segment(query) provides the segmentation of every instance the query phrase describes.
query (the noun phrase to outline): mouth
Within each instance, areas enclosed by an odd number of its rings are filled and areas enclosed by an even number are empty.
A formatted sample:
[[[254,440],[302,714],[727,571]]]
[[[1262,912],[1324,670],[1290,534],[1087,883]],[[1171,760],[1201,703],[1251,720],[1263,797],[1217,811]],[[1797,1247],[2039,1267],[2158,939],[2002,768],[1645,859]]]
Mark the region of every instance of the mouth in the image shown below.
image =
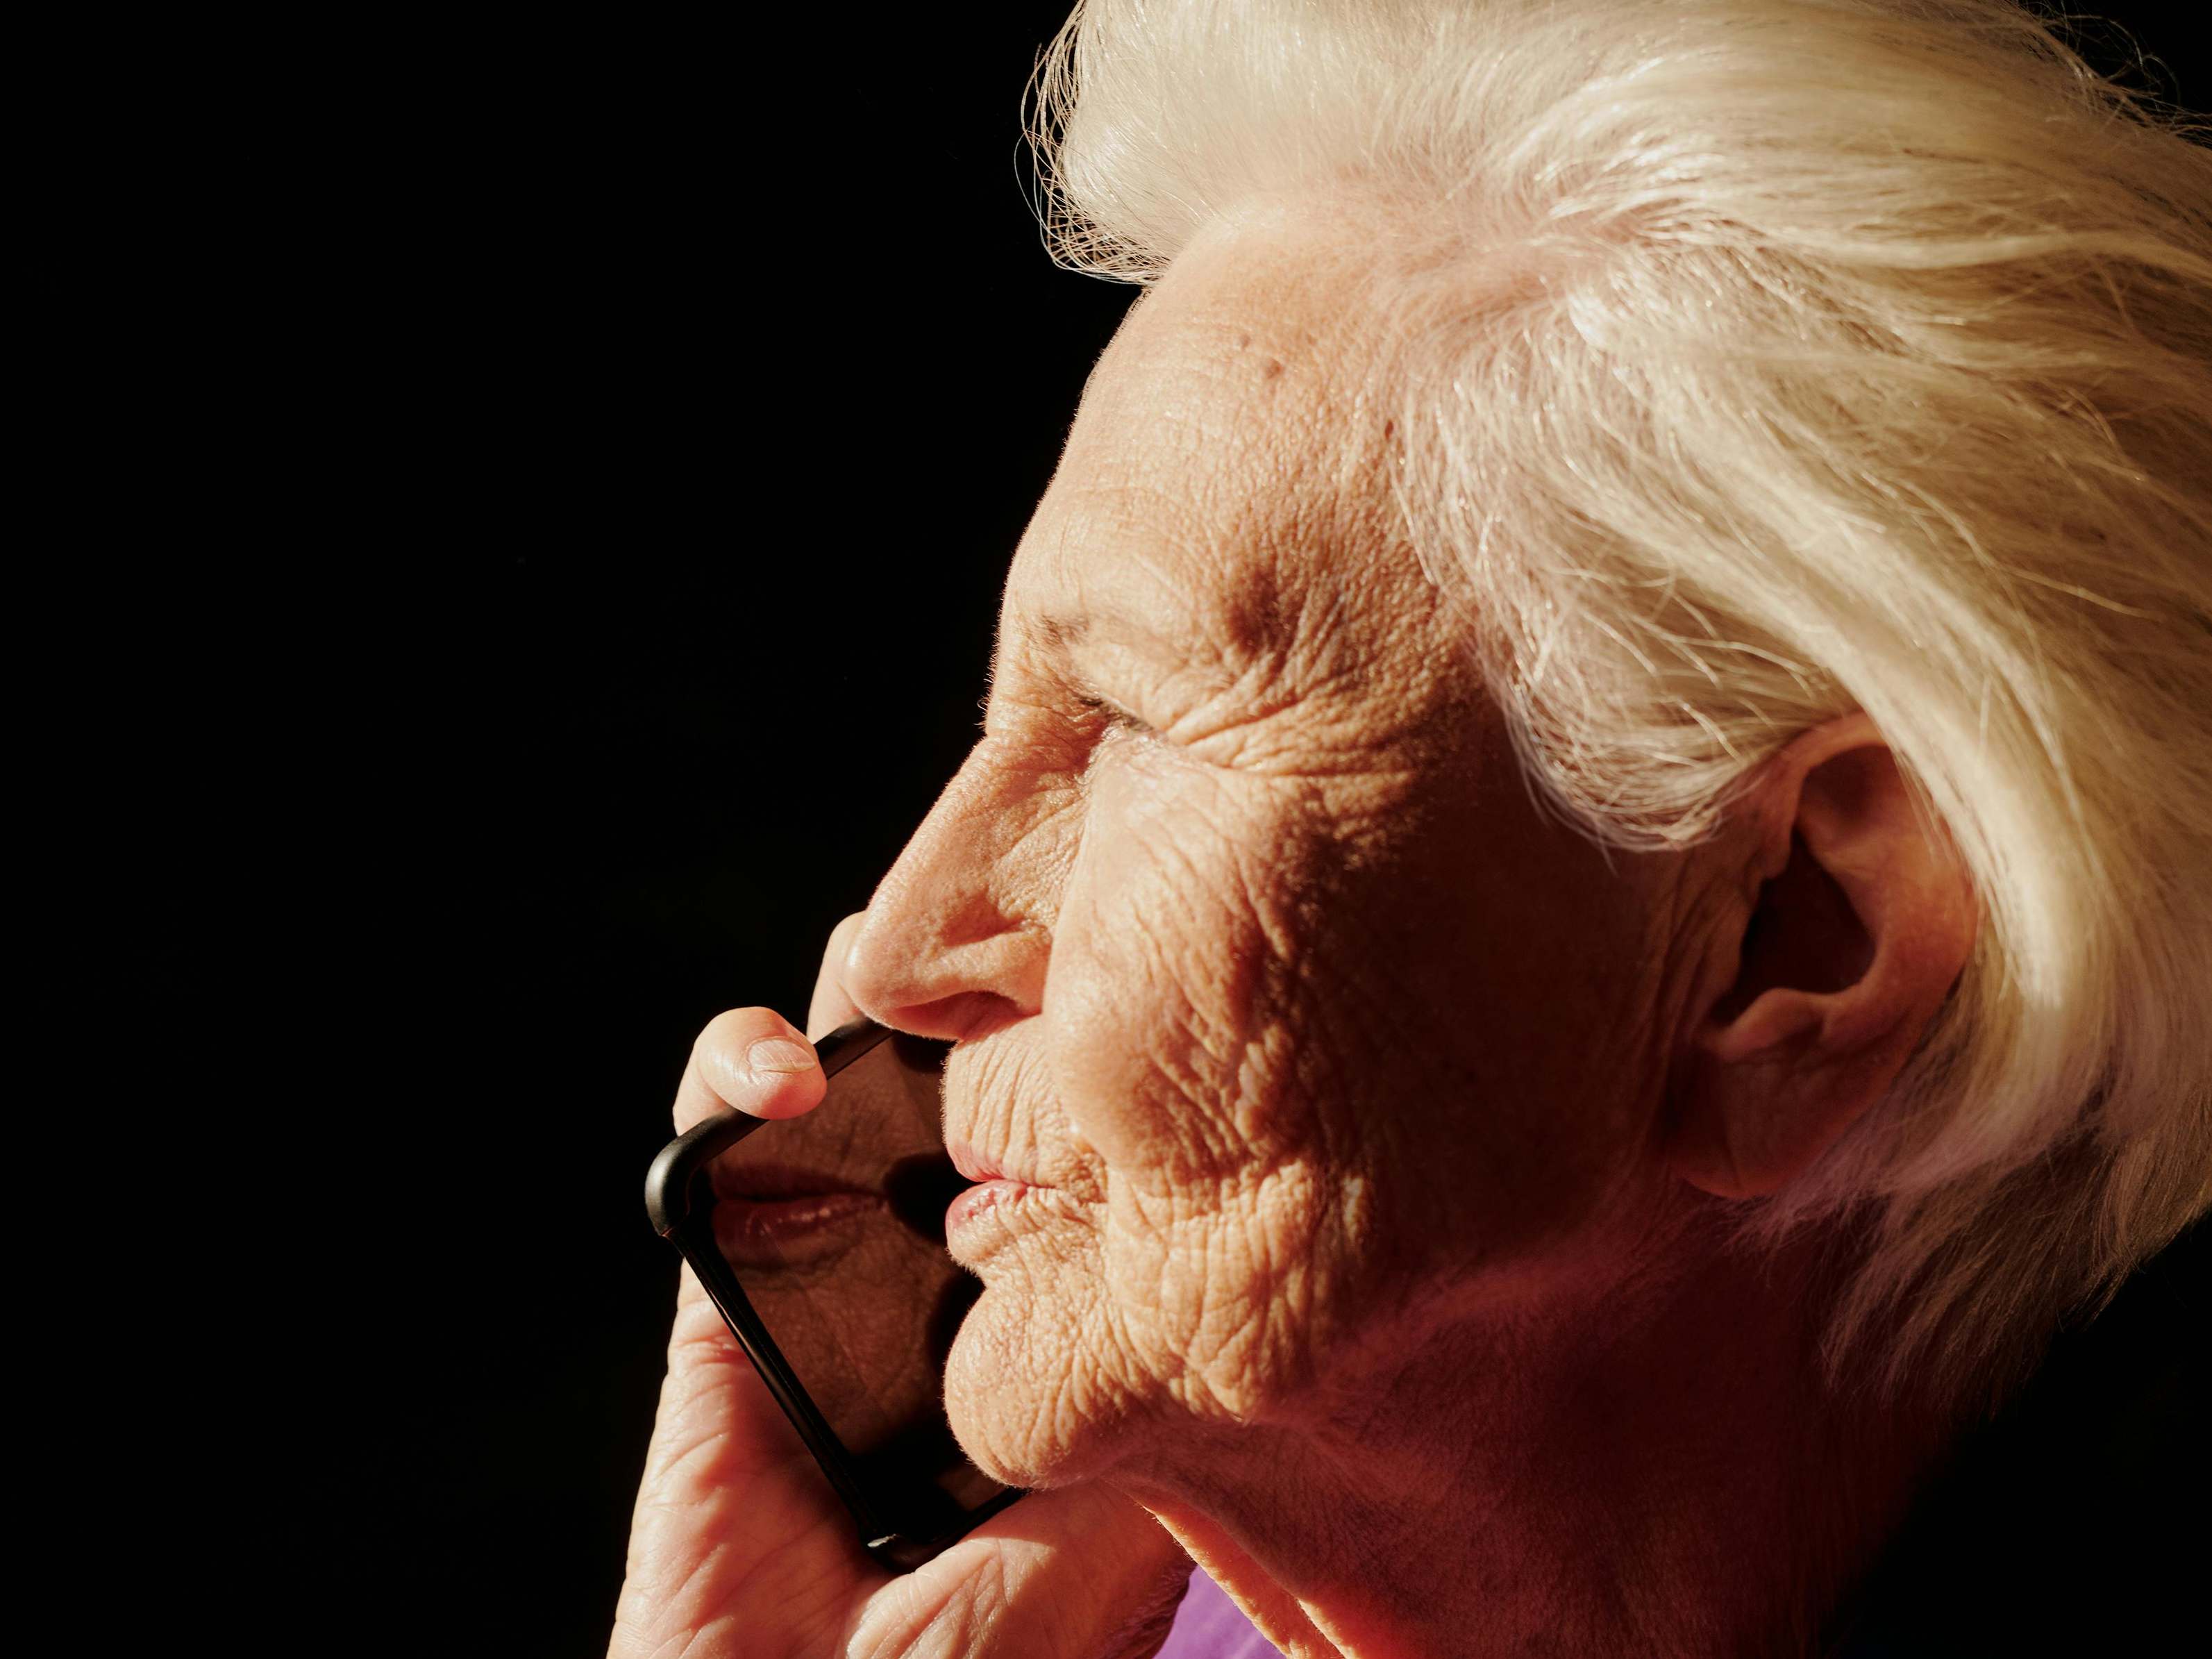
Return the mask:
[[[1009,1176],[994,1155],[987,1155],[962,1142],[949,1140],[945,1144],[945,1154],[959,1174],[970,1182],[986,1182],[1011,1179],[1025,1185],[1039,1185],[1018,1173]]]
[[[994,1212],[1004,1220],[1024,1197],[1048,1190],[1031,1184],[1004,1178],[984,1181],[965,1189],[948,1205],[944,1219],[948,1246],[956,1243],[962,1231]]]
[[[947,1243],[957,1247],[958,1234],[994,1213],[1001,1221],[1011,1218],[1026,1197],[1052,1190],[1042,1183],[1000,1170],[997,1157],[981,1153],[962,1143],[947,1143],[946,1151],[957,1170],[973,1184],[953,1198],[945,1212],[945,1232]]]

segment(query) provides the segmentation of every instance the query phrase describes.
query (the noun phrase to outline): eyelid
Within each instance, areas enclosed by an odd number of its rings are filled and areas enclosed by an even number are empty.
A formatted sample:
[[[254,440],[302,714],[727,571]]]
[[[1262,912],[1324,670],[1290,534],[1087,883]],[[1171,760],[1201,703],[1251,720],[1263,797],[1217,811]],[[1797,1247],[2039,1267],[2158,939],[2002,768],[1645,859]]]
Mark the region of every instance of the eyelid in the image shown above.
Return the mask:
[[[1071,688],[1071,693],[1076,702],[1088,711],[1097,715],[1109,726],[1140,732],[1150,732],[1152,729],[1129,712],[1103,698],[1079,688]]]

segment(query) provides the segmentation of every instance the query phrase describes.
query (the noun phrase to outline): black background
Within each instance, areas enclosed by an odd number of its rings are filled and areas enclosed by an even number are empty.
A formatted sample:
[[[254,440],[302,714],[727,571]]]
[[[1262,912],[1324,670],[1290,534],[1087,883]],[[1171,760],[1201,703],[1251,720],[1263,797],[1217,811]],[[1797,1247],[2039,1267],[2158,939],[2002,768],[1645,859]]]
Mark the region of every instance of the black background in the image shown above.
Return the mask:
[[[201,486],[213,500],[254,479],[252,535],[292,539],[292,556],[245,579],[218,559],[173,565],[152,597],[198,611],[276,601],[283,618],[254,653],[196,653],[189,678],[213,696],[151,697],[135,715],[147,793],[179,803],[248,788],[264,806],[222,827],[222,852],[177,883],[170,925],[204,937],[232,925],[234,882],[277,898],[270,969],[299,1003],[276,1126],[337,1123],[326,1164],[354,1211],[307,1231],[350,1247],[276,1316],[312,1328],[320,1358],[277,1362],[308,1459],[344,1515],[349,1628],[391,1630],[389,1651],[561,1656],[603,1650],[659,1377],[676,1265],[646,1224],[639,1193],[693,1034],[722,1007],[765,1002],[802,1021],[823,939],[872,889],[974,738],[1003,568],[1054,465],[1085,374],[1133,292],[1055,270],[1041,250],[1018,163],[1023,87],[1059,5],[760,12],[671,24],[625,15],[418,43],[325,166],[285,174],[319,204],[262,279],[288,294],[297,355],[270,368],[265,443]],[[2161,8],[2112,8],[2169,66],[2148,83],[2200,107],[2201,74]],[[247,738],[237,777],[210,758],[213,730]]]
[[[380,1224],[361,1281],[362,1423],[360,1613],[406,1650],[548,1656],[603,1651],[663,1360],[676,1258],[647,1225],[641,1194],[693,1035],[721,1008],[761,1002],[802,1020],[826,934],[868,895],[976,736],[1004,568],[1055,463],[1085,376],[1135,292],[1056,270],[1042,251],[1020,162],[1024,85],[1060,7],[779,13],[662,37],[628,22],[585,40],[518,41],[483,100],[443,105],[451,130],[410,154],[430,206],[398,244],[366,250],[400,300],[356,361],[376,405],[399,411],[358,507],[368,545],[331,628],[360,673],[342,740],[362,769],[305,833],[343,863],[301,872],[313,924],[356,954],[331,1040],[374,1073],[363,1198]]]

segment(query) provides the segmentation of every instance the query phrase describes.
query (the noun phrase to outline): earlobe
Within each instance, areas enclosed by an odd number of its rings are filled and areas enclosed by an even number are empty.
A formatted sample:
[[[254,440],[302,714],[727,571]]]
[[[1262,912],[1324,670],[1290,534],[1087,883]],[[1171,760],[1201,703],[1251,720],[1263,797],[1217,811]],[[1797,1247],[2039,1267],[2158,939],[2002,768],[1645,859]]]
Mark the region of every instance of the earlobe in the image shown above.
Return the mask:
[[[1778,1189],[1819,1158],[1885,1096],[1925,1035],[1966,963],[1976,928],[1972,883],[1947,834],[1924,820],[1890,750],[1863,714],[1808,732],[1771,762],[1742,805],[1760,878],[1755,899],[1726,924],[1733,972],[1723,989],[1691,1011],[1669,1080],[1668,1159],[1681,1179],[1718,1196],[1757,1197]]]

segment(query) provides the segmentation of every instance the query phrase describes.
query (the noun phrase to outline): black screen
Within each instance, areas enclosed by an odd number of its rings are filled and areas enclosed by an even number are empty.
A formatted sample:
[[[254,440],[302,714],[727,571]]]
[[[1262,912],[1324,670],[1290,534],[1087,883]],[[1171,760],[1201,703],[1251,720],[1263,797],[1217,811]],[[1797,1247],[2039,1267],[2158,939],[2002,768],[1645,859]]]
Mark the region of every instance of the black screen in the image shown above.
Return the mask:
[[[940,1079],[945,1046],[899,1034],[878,1042],[830,1077],[827,1098],[811,1114],[761,1127],[706,1166],[702,1184],[712,1199],[711,1229],[717,1248],[772,1340],[851,1457],[864,1483],[902,1526],[938,1531],[1005,1491],[962,1454],[945,1421],[941,1390],[945,1360],[962,1319],[982,1286],[945,1251],[945,1206],[966,1184],[945,1155],[941,1136]]]

